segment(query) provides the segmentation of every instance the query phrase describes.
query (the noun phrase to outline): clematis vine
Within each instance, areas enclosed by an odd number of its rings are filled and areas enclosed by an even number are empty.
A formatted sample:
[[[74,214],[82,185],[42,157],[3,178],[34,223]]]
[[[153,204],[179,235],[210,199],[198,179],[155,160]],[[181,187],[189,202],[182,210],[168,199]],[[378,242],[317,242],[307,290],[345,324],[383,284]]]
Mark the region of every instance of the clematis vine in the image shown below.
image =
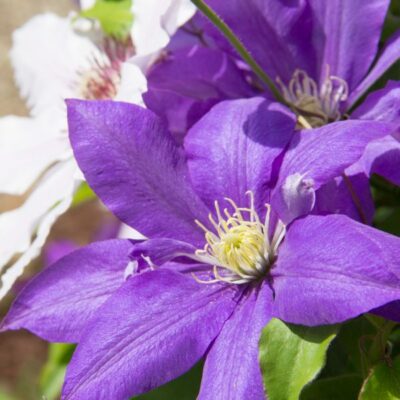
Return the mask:
[[[127,103],[72,100],[68,102],[69,131],[74,154],[89,184],[114,214],[127,224],[145,234],[148,239],[141,241],[117,239],[94,243],[63,258],[39,274],[20,294],[2,324],[2,330],[25,328],[50,341],[79,343],[68,369],[62,396],[65,400],[127,399],[163,384],[182,374],[204,357],[205,363],[199,399],[264,399],[258,356],[258,342],[261,330],[272,317],[309,326],[338,323],[389,304],[393,311],[388,317],[397,319],[396,300],[400,299],[400,239],[358,222],[344,215],[309,215],[316,200],[315,191],[341,173],[361,156],[369,142],[378,135],[385,136],[391,133],[392,125],[373,121],[349,121],[341,130],[338,122],[311,130],[295,131],[296,117],[283,106],[260,97],[221,102],[194,124],[185,136],[183,147],[178,146],[163,120],[149,110]]]
[[[31,117],[6,116],[0,119],[0,159],[3,164],[0,174],[0,192],[25,197],[21,206],[0,215],[0,276],[0,299],[5,295],[30,261],[38,255],[55,220],[70,207],[75,192],[84,179],[74,159],[67,135],[66,116],[64,98],[71,97],[86,99],[107,99],[114,98],[135,103],[142,103],[141,93],[147,88],[143,73],[139,68],[124,62],[130,57],[155,57],[164,45],[167,37],[189,18],[186,2],[179,0],[169,0],[162,9],[152,2],[138,0],[134,2],[135,23],[130,37],[123,41],[105,37],[93,26],[77,21],[73,15],[63,18],[48,13],[34,17],[14,33],[11,59],[17,84],[31,111]],[[147,32],[148,26],[157,27],[159,34],[152,38],[150,47],[148,35],[140,33],[144,28]],[[81,7],[90,7],[92,2],[82,2]],[[151,63],[150,58],[144,68]]]
[[[333,122],[352,119],[386,121],[394,124],[392,135],[383,139],[373,138],[361,160],[345,172],[346,176],[338,178],[322,189],[319,195],[327,199],[336,198],[337,202],[329,201],[324,204],[325,212],[342,212],[364,222],[371,222],[373,207],[366,178],[374,173],[378,173],[395,184],[400,184],[400,170],[394,166],[400,161],[400,144],[396,137],[400,127],[399,99],[400,87],[398,82],[389,82],[386,87],[369,94],[363,102],[358,104],[371,87],[399,58],[400,35],[396,33],[382,50],[377,46],[390,0],[357,1],[326,1],[304,0],[289,5],[286,1],[252,0],[237,0],[230,2],[219,0],[198,0],[193,3],[209,6],[233,32],[260,68],[273,81],[282,101],[298,114],[299,128],[316,128]],[[270,98],[272,94],[259,77],[241,58],[216,27],[201,15],[197,15],[176,33],[172,39],[163,58],[151,68],[148,74],[148,90],[144,96],[146,106],[168,121],[171,130],[180,139],[186,130],[214,105],[224,99],[245,98],[262,94]]]

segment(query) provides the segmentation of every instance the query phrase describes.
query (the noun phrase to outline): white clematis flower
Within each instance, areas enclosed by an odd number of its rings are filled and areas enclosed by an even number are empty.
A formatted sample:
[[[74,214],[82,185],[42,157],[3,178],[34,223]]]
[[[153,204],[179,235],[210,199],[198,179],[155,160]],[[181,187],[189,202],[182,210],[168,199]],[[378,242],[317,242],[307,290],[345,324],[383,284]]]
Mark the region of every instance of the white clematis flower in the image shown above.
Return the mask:
[[[0,214],[0,299],[4,297],[29,262],[39,255],[51,228],[56,219],[69,208],[76,190],[82,181],[83,177],[73,157],[67,133],[65,98],[103,99],[110,98],[142,104],[141,94],[147,90],[145,74],[146,69],[130,63],[123,63],[134,53],[129,41],[123,46],[111,40],[96,44],[87,36],[74,30],[70,18],[63,18],[47,13],[33,18],[14,33],[12,50],[10,54],[17,84],[31,111],[31,117],[8,116],[0,118],[0,192],[13,195],[26,195],[26,199],[20,207]],[[185,17],[180,16],[190,1],[174,0],[165,1],[134,0],[135,23],[132,32],[132,41],[135,45],[137,57],[147,57],[147,65],[156,58],[161,49],[167,44],[169,35],[192,15],[184,12]],[[81,6],[89,7],[94,3],[90,0]],[[136,233],[130,230],[130,237]]]
[[[118,101],[120,95],[126,97],[126,88],[132,87],[131,82],[133,79],[137,84],[135,93],[131,92],[132,98],[136,100],[141,99],[139,104],[143,104],[142,98],[142,94],[147,91],[146,71],[159,56],[161,51],[168,43],[171,36],[195,14],[197,8],[188,0],[134,0],[132,3],[132,12],[134,16],[134,23],[132,27],[131,34],[135,47],[135,54],[128,62],[124,63],[121,73],[121,89],[117,96]]]

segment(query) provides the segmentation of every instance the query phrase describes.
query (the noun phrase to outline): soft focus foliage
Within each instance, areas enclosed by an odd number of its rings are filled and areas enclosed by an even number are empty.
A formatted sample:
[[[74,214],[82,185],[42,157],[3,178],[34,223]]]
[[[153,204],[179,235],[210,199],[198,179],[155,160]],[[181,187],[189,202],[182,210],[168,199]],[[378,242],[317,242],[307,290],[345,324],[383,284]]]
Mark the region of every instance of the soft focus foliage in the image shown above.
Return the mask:
[[[129,34],[134,18],[131,11],[132,4],[132,0],[96,0],[96,3],[91,8],[80,11],[80,16],[83,17],[97,20],[105,33],[110,36],[120,39],[126,39]]]

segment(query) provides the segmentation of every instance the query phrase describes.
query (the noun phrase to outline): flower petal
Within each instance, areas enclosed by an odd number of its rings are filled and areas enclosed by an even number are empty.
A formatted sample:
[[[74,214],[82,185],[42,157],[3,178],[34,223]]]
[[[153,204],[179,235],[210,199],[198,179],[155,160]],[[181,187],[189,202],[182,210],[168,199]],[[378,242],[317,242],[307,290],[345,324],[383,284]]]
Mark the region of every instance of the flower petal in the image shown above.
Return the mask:
[[[331,0],[324,2],[317,0],[311,0],[310,3],[314,13],[314,23],[317,27],[321,26],[323,31],[313,37],[317,42],[317,48],[322,57],[320,61],[320,81],[322,82],[326,73],[326,67],[329,67],[330,74],[343,79],[348,83],[351,92],[366,74],[377,52],[381,31],[389,4],[389,0],[371,0],[366,3],[364,0]]]
[[[213,344],[211,349],[207,355],[205,363],[199,400],[213,400],[217,398],[233,400],[241,400],[245,399],[258,400],[265,399],[261,374],[258,358],[258,344],[262,330],[272,316],[271,312],[273,300],[271,290],[267,283],[258,291],[254,291],[243,299],[241,303],[236,308],[234,313],[225,324],[221,332]]]
[[[371,312],[384,318],[392,320],[398,322],[400,322],[400,301],[398,300],[393,302],[385,304],[385,305],[376,309],[371,311]]]
[[[136,244],[131,254],[132,258],[143,259],[148,264],[156,266],[160,266],[167,262],[186,255],[194,255],[197,249],[193,246],[187,243],[171,239],[161,238],[157,238],[155,239],[150,239]]]
[[[400,33],[396,33],[393,37],[389,39],[384,49],[369,73],[351,94],[347,102],[348,109],[355,104],[360,98],[400,57],[399,51],[400,41]]]
[[[2,245],[0,249],[0,273],[14,254],[20,253],[18,258],[5,272],[1,277],[0,294],[0,299],[4,297],[18,277],[22,275],[24,269],[29,262],[40,254],[41,249],[45,242],[51,227],[57,218],[67,210],[71,204],[74,191],[78,183],[75,179],[77,168],[75,164],[71,159],[57,164],[48,171],[38,183],[36,187],[22,206],[18,208],[0,215],[0,241]]]
[[[171,271],[159,270],[141,274],[130,279],[100,308],[96,316],[88,326],[81,340],[68,368],[62,399],[67,400],[83,399],[87,400],[104,399],[123,400],[150,390],[171,380],[184,373],[202,357],[213,340],[217,336],[223,325],[234,309],[236,302],[233,298],[237,292],[227,285],[200,285],[192,279]]]
[[[385,88],[372,92],[352,114],[352,118],[356,119],[371,120],[387,122],[392,122],[397,129],[400,129],[400,83],[396,81],[389,81]]]
[[[355,220],[371,225],[375,210],[368,177],[363,171],[355,171],[351,173],[347,170],[344,177],[338,177],[324,185],[320,189],[316,191],[316,199],[315,206],[313,210],[313,214],[344,214]],[[355,168],[351,167],[352,171]]]
[[[397,185],[400,185],[400,141],[391,136],[387,136],[387,137],[371,142],[367,147],[362,159],[360,159],[359,164],[362,165],[367,175],[370,176],[374,173],[384,177],[388,180]]]
[[[185,149],[188,156],[188,163],[190,172],[195,189],[210,208],[214,208],[214,201],[223,202],[225,197],[229,197],[240,206],[248,206],[248,199],[245,192],[250,190],[257,194],[258,188],[268,190],[262,186],[269,184],[274,168],[274,161],[283,151],[293,134],[294,130],[295,120],[291,113],[279,104],[270,102],[262,98],[226,101],[217,105],[190,130],[185,139]]]
[[[245,0],[233,0],[229,1],[213,0],[206,1],[241,40],[252,55],[273,80],[279,76],[285,83],[290,80],[295,70],[299,68],[304,70],[311,76],[316,76],[317,60],[315,50],[310,44],[316,40],[312,30],[313,26],[311,22],[312,15],[307,1]],[[225,48],[230,51],[231,45],[224,40]],[[219,31],[217,37],[217,41],[220,36]],[[212,27],[211,32],[216,29]]]
[[[2,330],[14,330],[24,328],[47,340],[55,342],[78,342],[82,332],[88,321],[100,305],[124,283],[124,271],[130,260],[129,255],[134,245],[127,240],[118,240],[118,239],[95,243],[71,253],[43,271],[24,288],[14,303],[2,324]]]
[[[114,99],[114,100],[128,102],[139,105],[144,105],[142,94],[147,91],[147,80],[145,76],[141,70],[137,66],[133,64],[128,62],[123,62],[121,68],[121,79],[120,83],[118,87],[118,91]]]
[[[220,101],[227,99],[250,97],[256,94],[245,80],[244,74],[240,71],[231,57],[221,51],[197,45],[182,48],[170,50],[166,56],[152,66],[147,76],[149,90],[144,96],[145,103],[150,109],[167,120],[172,133],[181,138],[191,126],[215,104]]]
[[[63,136],[55,126],[56,121],[47,117],[35,118],[29,118],[13,116],[8,116],[0,119],[0,160],[1,164],[0,173],[0,192],[16,195],[21,195],[29,189],[40,175],[53,163],[67,158],[71,156],[71,150],[66,136]]]
[[[79,248],[78,244],[73,241],[64,239],[65,240],[59,240],[51,241],[47,244],[45,246],[43,250],[43,263],[44,269],[51,265],[58,261],[65,256],[71,253]]]
[[[277,211],[281,219],[287,223],[297,217],[305,214],[311,210],[314,204],[312,193],[344,172],[346,168],[355,163],[362,155],[368,143],[374,139],[388,135],[392,130],[392,125],[371,121],[344,121],[330,124],[320,128],[299,131],[293,138],[288,150],[285,154],[279,174],[279,180],[273,192],[271,202],[273,209]],[[294,185],[298,181],[298,188]],[[292,177],[300,178],[296,180]]]
[[[81,72],[90,69],[90,63],[93,57],[100,56],[99,48],[87,38],[74,32],[69,18],[62,18],[50,13],[46,13],[34,17],[13,33],[13,46],[10,54],[16,80],[22,95],[27,98],[27,102],[34,115],[54,109],[59,110],[64,110],[64,97],[75,97],[79,94],[77,89]]]
[[[272,271],[275,294],[275,315],[287,322],[309,325],[333,324],[349,319],[400,298],[400,239],[378,230],[359,223],[341,215],[332,215],[328,216],[310,216],[294,222],[289,228],[284,242],[280,248],[276,266]]]
[[[176,145],[173,139],[160,120],[151,112],[135,105],[110,101],[90,102],[71,100],[68,103],[68,116],[71,141],[76,158],[88,182],[109,209],[123,221],[147,237],[167,237],[201,245],[204,241],[203,233],[195,223],[195,219],[201,218],[209,212],[191,188],[183,152]]]
[[[279,182],[283,183],[287,177],[293,174],[298,173],[314,181],[314,188],[317,189],[321,186],[342,173],[349,166],[356,162],[361,156],[368,143],[375,139],[378,139],[392,133],[392,125],[373,121],[357,121],[349,120],[330,124],[323,127],[310,130],[301,130],[293,139],[288,150],[285,155],[280,172]]]
[[[135,48],[137,56],[150,55],[157,58],[157,53],[168,44],[170,36],[174,34],[177,29],[193,16],[196,10],[194,5],[188,0],[166,0],[162,2],[158,0],[137,0],[133,2],[132,11],[134,15],[135,21],[132,27],[131,35],[135,44]]]

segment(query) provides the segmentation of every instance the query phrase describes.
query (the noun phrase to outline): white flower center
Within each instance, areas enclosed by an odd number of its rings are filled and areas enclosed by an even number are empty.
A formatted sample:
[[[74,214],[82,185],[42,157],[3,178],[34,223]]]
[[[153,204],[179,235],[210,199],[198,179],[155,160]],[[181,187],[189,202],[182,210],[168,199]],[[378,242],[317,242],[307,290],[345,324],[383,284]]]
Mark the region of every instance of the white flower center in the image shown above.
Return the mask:
[[[79,86],[78,90],[82,98],[89,100],[102,100],[111,99],[116,96],[121,80],[121,71],[122,63],[134,54],[134,49],[132,43],[129,39],[125,41],[118,41],[111,38],[106,38],[101,48],[101,56],[93,55],[90,61],[91,67],[89,70],[80,72]]]
[[[320,86],[302,70],[296,70],[287,87],[279,77],[277,80],[286,101],[297,109],[301,115],[305,117],[309,124],[313,127],[317,127],[322,126],[331,122],[338,121],[341,117],[341,113],[340,109],[341,103],[347,100],[349,92],[348,85],[343,79],[335,76],[329,75],[329,69],[328,67],[326,77],[321,86]]]
[[[270,206],[266,205],[267,210],[264,223],[262,223],[254,207],[254,198],[252,193],[248,192],[250,199],[250,208],[240,208],[230,199],[226,199],[233,209],[232,214],[225,208],[222,215],[218,202],[215,203],[217,222],[210,213],[209,219],[214,228],[214,232],[207,229],[204,225],[197,221],[196,222],[205,232],[206,244],[203,250],[196,250],[195,259],[213,266],[214,279],[204,281],[195,277],[200,283],[210,283],[221,281],[237,284],[247,283],[261,278],[267,274],[277,255],[278,248],[284,237],[286,230],[285,225],[278,220],[272,236],[270,230]]]
[[[102,100],[111,99],[116,96],[118,87],[120,83],[120,73],[119,68],[114,68],[110,65],[102,65],[85,73],[82,78],[80,92],[83,98],[87,100]]]

